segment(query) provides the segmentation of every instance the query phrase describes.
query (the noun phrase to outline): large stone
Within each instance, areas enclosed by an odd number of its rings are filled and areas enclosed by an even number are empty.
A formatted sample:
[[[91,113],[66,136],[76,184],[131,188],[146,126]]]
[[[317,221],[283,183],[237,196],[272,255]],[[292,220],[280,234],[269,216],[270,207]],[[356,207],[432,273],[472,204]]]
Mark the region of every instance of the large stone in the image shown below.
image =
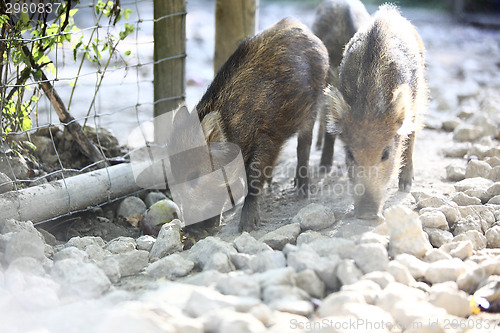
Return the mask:
[[[340,290],[343,291],[349,291],[358,292],[362,294],[368,304],[375,304],[376,300],[382,289],[379,284],[373,281],[365,279],[361,279],[356,282],[348,285],[343,285]]]
[[[56,262],[53,267],[51,274],[52,278],[61,285],[61,293],[68,295],[77,295],[84,298],[95,298],[99,297],[110,288],[111,284],[107,276],[94,263],[83,263],[75,259],[65,259]]]
[[[472,256],[473,252],[473,246],[471,241],[469,240],[461,241],[457,240],[443,245],[439,248],[443,251],[450,254],[453,257],[458,258],[464,260],[469,257]]]
[[[464,292],[457,289],[456,284],[452,283],[452,287],[440,286],[444,284],[436,284],[431,287],[430,295],[428,301],[432,304],[438,307],[443,308],[451,315],[459,317],[467,317],[472,314],[471,311],[470,301],[468,295]]]
[[[364,274],[376,271],[384,271],[389,263],[387,250],[385,246],[381,244],[377,243],[369,243],[365,244],[361,244],[356,246],[353,253],[353,259],[355,260],[356,264],[361,270]]]
[[[376,271],[377,272],[373,272],[363,275],[362,279],[370,280],[376,283],[383,289],[390,283],[395,281],[393,275],[388,272],[384,272]]]
[[[347,285],[355,283],[361,278],[363,274],[361,270],[355,264],[354,260],[350,259],[343,259],[338,265],[336,271],[336,275],[338,279],[342,285]]]
[[[453,164],[451,164],[446,167],[446,179],[450,181],[460,181],[464,179],[465,179],[465,168],[461,166]]]
[[[448,230],[449,228],[447,220],[445,215],[443,212],[434,210],[430,212],[426,212],[420,215],[420,220],[424,228],[435,228],[444,230]]]
[[[8,241],[5,246],[5,260],[9,263],[18,258],[23,257],[31,257],[41,261],[45,257],[44,252],[45,247],[44,243],[40,237],[35,234],[31,232],[25,231],[20,231],[13,234]]]
[[[258,319],[253,316],[249,314],[243,313],[235,313],[230,316],[223,319],[221,324],[217,332],[222,333],[232,333],[236,332],[247,333],[259,333],[266,332],[266,328]]]
[[[271,269],[280,268],[286,266],[286,260],[283,252],[279,251],[264,251],[253,256],[250,260],[249,264],[249,268],[254,272],[264,272]]]
[[[485,235],[487,240],[487,244],[488,248],[500,248],[500,226],[498,225],[487,230]]]
[[[272,248],[268,245],[262,242],[257,240],[247,232],[243,232],[242,234],[235,239],[233,243],[238,252],[242,253],[251,254],[255,254],[264,251],[272,251]]]
[[[230,272],[216,281],[215,288],[223,294],[228,295],[232,295],[246,297],[252,297],[260,300],[261,294],[261,290],[259,282],[251,276],[240,272]]]
[[[335,219],[334,214],[332,210],[322,205],[314,203],[312,203],[301,209],[293,219],[291,223],[299,223],[302,230],[320,230],[329,227],[335,223]]]
[[[205,264],[203,268],[205,270],[214,270],[218,271],[222,273],[227,273],[235,270],[235,268],[230,258],[226,253],[220,252],[215,252],[211,257]]]
[[[450,199],[454,202],[459,206],[477,205],[481,204],[481,200],[475,197],[472,197],[468,195],[463,192],[458,192]]]
[[[275,250],[282,250],[286,244],[290,243],[294,244],[301,230],[299,223],[293,223],[281,227],[273,231],[266,234],[258,240],[265,243]]]
[[[149,259],[149,254],[147,251],[139,250],[133,250],[127,252],[115,255],[112,257],[118,262],[120,269],[120,273],[122,277],[127,276],[135,275],[139,273],[148,265]]]
[[[110,241],[108,243],[104,248],[112,253],[117,254],[127,252],[136,249],[137,244],[135,240],[133,238],[129,237],[125,237],[121,236]]]
[[[467,241],[467,240],[471,242],[473,247],[473,250],[477,251],[486,248],[487,242],[487,238],[481,233],[476,230],[470,230],[462,234],[460,234],[454,237],[453,241]]]
[[[331,294],[325,298],[317,310],[317,314],[322,318],[334,315],[341,311],[344,304],[351,303],[357,303],[366,304],[365,299],[361,293],[350,291],[339,291],[339,292]]]
[[[180,226],[181,222],[177,219],[181,216],[180,210],[176,203],[169,199],[165,199],[156,202],[149,207],[144,213],[140,222],[141,229],[147,234],[156,235],[159,233],[163,225],[167,223],[172,223],[176,224]]]
[[[395,257],[395,261],[400,263],[407,268],[412,276],[416,279],[421,279],[425,274],[429,266],[429,264],[410,254],[403,253]]]
[[[127,218],[133,216],[140,216],[145,212],[147,208],[145,203],[138,197],[131,196],[126,198],[119,204],[117,212],[117,216],[121,216]]]
[[[455,189],[459,192],[463,192],[470,189],[482,189],[487,190],[494,182],[488,179],[480,177],[476,177],[474,178],[468,178],[458,182],[454,184]]]
[[[432,248],[423,231],[422,226],[417,214],[404,206],[393,206],[385,210],[386,223],[389,229],[390,235],[389,253],[393,258],[400,254],[405,253],[413,255],[419,258],[422,258],[428,250]]]
[[[397,261],[394,260],[390,262],[389,263],[387,267],[387,271],[394,277],[395,281],[409,286],[413,285],[416,281],[406,266]]]
[[[431,244],[435,247],[439,247],[453,240],[453,234],[447,230],[443,230],[434,228],[425,228],[424,230],[427,234],[429,236],[429,240]]]
[[[161,228],[157,238],[151,249],[150,254],[150,258],[153,259],[163,258],[164,257],[171,254],[182,251],[183,245],[180,234],[179,227],[174,221],[169,223],[163,224]]]
[[[300,288],[307,292],[310,296],[315,298],[322,299],[325,293],[325,284],[317,275],[312,269],[307,269],[302,271],[295,276],[296,285]]]
[[[146,269],[146,274],[147,274],[156,278],[164,278],[171,280],[181,277],[186,276],[192,270],[194,266],[194,262],[192,260],[185,258],[179,254],[175,253],[168,256],[164,257],[153,263],[149,265]]]
[[[425,274],[425,280],[433,284],[438,283],[449,281],[456,281],[459,276],[466,271],[466,267],[464,263],[459,259],[456,258],[451,260],[441,260],[431,263]]]
[[[144,202],[148,208],[160,201],[163,200],[167,199],[166,195],[160,192],[149,192],[146,196],[144,200]]]
[[[453,139],[456,141],[461,142],[470,142],[475,141],[481,137],[483,133],[481,128],[477,126],[465,125],[461,125],[454,129]]]
[[[488,163],[484,161],[476,160],[473,159],[468,162],[465,173],[465,177],[468,178],[480,177],[487,178],[489,173],[492,168],[491,167]]]

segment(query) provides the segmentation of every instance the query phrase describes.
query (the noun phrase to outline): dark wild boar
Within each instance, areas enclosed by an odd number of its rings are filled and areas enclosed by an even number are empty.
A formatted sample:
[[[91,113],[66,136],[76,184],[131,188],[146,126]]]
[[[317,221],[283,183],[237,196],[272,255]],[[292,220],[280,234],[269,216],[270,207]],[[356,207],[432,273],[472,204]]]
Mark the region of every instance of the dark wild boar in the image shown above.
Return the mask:
[[[318,6],[312,30],[323,42],[328,50],[330,69],[328,74],[327,83],[335,87],[338,86],[339,67],[341,63],[344,48],[351,38],[359,29],[361,25],[369,21],[370,16],[361,1],[357,0],[325,0]],[[326,110],[324,107],[320,112],[320,118],[318,135],[316,143],[317,150],[321,149],[324,140],[323,150],[320,162],[320,166],[325,167],[329,170],[332,166],[335,140],[335,135],[326,131]]]
[[[392,6],[384,4],[374,16],[370,24],[365,26],[355,34],[346,47],[340,69],[339,87],[331,90],[329,103],[332,118],[331,131],[340,135],[345,145],[346,161],[350,177],[354,186],[354,195],[355,215],[359,218],[370,219],[379,218],[384,199],[384,193],[390,179],[399,169],[399,190],[408,192],[412,186],[413,172],[412,156],[415,138],[415,132],[418,128],[419,118],[426,105],[428,92],[424,74],[424,47],[422,41],[415,28]]]
[[[322,42],[304,25],[287,17],[256,36],[241,43],[237,49],[221,68],[196,108],[208,141],[227,141],[237,144],[241,149],[247,175],[248,194],[243,205],[239,230],[251,230],[258,227],[260,221],[258,198],[266,180],[271,174],[278,155],[285,141],[298,132],[296,185],[300,196],[307,196],[309,189],[308,163],[312,138],[312,131],[318,108],[323,97],[328,67],[328,53]]]

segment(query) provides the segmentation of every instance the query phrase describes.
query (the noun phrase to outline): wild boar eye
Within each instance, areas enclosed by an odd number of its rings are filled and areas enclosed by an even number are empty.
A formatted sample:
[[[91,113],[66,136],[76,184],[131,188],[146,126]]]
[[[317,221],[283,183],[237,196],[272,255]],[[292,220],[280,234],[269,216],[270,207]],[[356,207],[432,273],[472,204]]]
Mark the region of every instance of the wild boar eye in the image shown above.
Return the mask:
[[[382,162],[387,160],[389,158],[390,154],[390,147],[386,147],[383,152],[381,158],[381,160]]]

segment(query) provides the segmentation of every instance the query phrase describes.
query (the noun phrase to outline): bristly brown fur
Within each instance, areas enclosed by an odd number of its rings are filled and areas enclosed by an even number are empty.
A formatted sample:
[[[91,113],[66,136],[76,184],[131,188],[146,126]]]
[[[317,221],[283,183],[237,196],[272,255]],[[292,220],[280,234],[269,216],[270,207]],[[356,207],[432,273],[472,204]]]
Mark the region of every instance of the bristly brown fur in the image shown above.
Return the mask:
[[[244,205],[239,229],[251,230],[258,221],[258,205],[256,199],[264,184],[265,176],[273,166],[284,142],[295,133],[299,132],[298,168],[307,168],[312,131],[317,109],[323,94],[328,67],[328,54],[322,42],[304,25],[291,19],[287,18],[252,38],[243,42],[221,68],[196,108],[200,121],[206,126],[216,126],[217,129],[205,129],[209,140],[221,138],[236,144],[240,147],[246,167],[249,192]],[[308,184],[307,177],[298,177],[298,183],[306,188]],[[257,170],[252,169],[252,165],[257,166]]]

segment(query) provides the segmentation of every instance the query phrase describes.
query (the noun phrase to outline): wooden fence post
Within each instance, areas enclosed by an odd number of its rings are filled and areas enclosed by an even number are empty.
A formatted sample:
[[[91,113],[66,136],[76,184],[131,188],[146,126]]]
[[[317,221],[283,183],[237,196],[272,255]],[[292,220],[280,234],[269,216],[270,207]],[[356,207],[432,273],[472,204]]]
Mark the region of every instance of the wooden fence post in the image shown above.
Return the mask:
[[[257,23],[258,0],[216,0],[215,21],[216,21],[215,38],[214,69],[214,75],[219,69],[233,52],[241,41],[255,34]]]
[[[186,37],[185,31],[186,19],[186,0],[154,0],[154,82],[154,92],[155,142],[161,143],[161,125],[156,120],[160,115],[175,109],[185,101],[185,65],[186,49],[185,45]]]

